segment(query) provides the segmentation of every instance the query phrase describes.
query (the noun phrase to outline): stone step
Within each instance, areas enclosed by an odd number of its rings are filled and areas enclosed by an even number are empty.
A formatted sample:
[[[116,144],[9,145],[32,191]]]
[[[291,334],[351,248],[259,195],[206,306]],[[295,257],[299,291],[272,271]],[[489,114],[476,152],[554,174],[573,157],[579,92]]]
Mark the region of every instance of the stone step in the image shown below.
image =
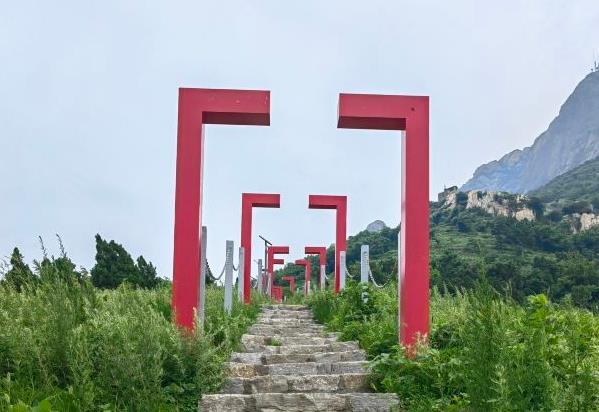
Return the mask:
[[[210,412],[261,411],[265,412],[288,411],[292,412],[343,411],[381,412],[399,409],[399,400],[395,395],[369,393],[368,365],[364,352],[360,350],[356,342],[338,342],[338,334],[327,332],[325,328],[314,321],[308,307],[301,305],[270,305],[264,308],[257,321],[241,339],[243,352],[233,353],[230,362],[226,365],[228,378],[220,394],[205,395],[199,404],[200,410]]]
[[[243,348],[245,352],[258,352],[264,354],[307,354],[331,352],[336,352],[358,350],[359,348],[357,343],[353,341],[343,342],[334,341],[328,344],[316,345],[287,345],[283,346],[263,345],[253,345]]]
[[[346,362],[311,362],[289,363],[261,364],[251,364],[236,362],[230,362],[227,364],[228,376],[247,378],[258,376],[271,375],[294,375],[298,376],[307,375],[339,374],[352,373],[363,373],[367,370],[368,362],[364,361],[348,361]]]
[[[288,318],[300,318],[309,319],[313,320],[313,316],[311,312],[307,311],[289,311],[271,310],[269,311],[265,311],[261,312],[260,317],[265,317]]]
[[[266,336],[246,334],[242,336],[241,341],[242,346],[248,348],[263,345],[283,346],[290,345],[324,345],[336,342],[336,336],[319,337],[307,336],[286,336],[270,337]]]
[[[343,411],[366,412],[389,412],[399,407],[399,400],[395,394],[366,393],[261,393],[252,395],[236,394],[227,394],[205,395],[200,402],[200,410],[206,412],[251,412],[264,411],[273,412],[277,411],[294,412],[328,412]]]
[[[238,394],[271,393],[280,393],[321,392],[336,393],[359,392],[369,392],[368,378],[368,374],[362,373],[348,374],[337,374],[307,375],[292,376],[288,375],[275,375],[259,376],[248,378],[229,378],[222,391],[223,393]]]
[[[289,363],[314,362],[335,362],[364,361],[366,358],[364,352],[360,350],[350,350],[350,351],[315,353],[278,354],[266,354],[258,352],[243,352],[233,353],[231,357],[231,362],[265,365],[266,364]]]
[[[292,310],[279,308],[275,309],[271,308],[263,308],[262,312],[260,313],[278,313],[293,314],[308,315],[312,316],[312,312],[308,309],[301,309],[297,310],[297,309]]]
[[[268,310],[278,310],[299,311],[309,311],[309,310],[308,306],[304,305],[284,305],[286,304],[276,305],[271,304],[269,305],[265,305],[264,304],[263,309]]]
[[[268,325],[287,326],[313,326],[318,325],[311,320],[305,319],[295,319],[273,318],[264,318],[257,320],[256,324]]]
[[[314,334],[315,336],[319,336],[326,332],[324,328],[304,326],[293,326],[289,327],[283,326],[265,325],[255,324],[248,329],[248,334],[257,335],[268,335],[272,336],[277,335],[290,336],[294,336],[304,334]]]
[[[248,332],[253,336],[258,336],[267,338],[271,338],[271,341],[276,341],[275,345],[281,344],[281,338],[298,338],[302,337],[307,338],[336,338],[336,336],[323,331],[299,332],[301,331],[289,331],[281,333],[277,333],[271,332],[265,330],[257,329],[253,329]]]
[[[366,360],[364,352],[360,350],[352,350],[354,351],[333,352],[302,354],[278,354],[264,355],[262,360],[263,364],[293,363],[312,362],[326,363],[341,362],[363,361]]]

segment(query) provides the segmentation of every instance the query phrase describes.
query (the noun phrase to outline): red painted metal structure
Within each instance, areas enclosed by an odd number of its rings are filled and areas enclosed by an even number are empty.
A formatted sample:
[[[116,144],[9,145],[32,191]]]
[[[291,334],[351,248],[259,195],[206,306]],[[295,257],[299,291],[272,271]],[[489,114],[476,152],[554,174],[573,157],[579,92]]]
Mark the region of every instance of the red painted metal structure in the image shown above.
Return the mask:
[[[289,254],[289,246],[269,246],[267,249],[267,272],[270,276],[271,292],[271,297],[273,296],[274,278],[274,264],[283,264],[284,262],[283,260],[275,259],[274,255],[285,254]]]
[[[178,109],[177,151],[174,238],[173,279],[172,305],[175,312],[176,324],[191,330],[194,326],[194,312],[198,304],[200,260],[200,239],[202,195],[204,124],[245,125],[270,125],[270,91],[179,88]]]
[[[407,347],[414,345],[419,337],[426,338],[429,330],[429,98],[424,96],[375,95],[363,94],[340,94],[338,112],[338,128],[390,130],[401,130],[406,132],[402,142],[402,156],[401,259],[399,264],[400,272],[400,342]]]
[[[283,290],[281,286],[272,286],[271,291],[272,289],[272,298],[278,302],[280,302],[279,303],[283,301]]]
[[[304,293],[307,297],[308,296],[310,288],[310,287],[311,265],[309,260],[303,259],[299,259],[295,261],[296,266],[297,265],[304,266],[305,274],[305,282]]]
[[[290,290],[294,295],[296,288],[296,280],[294,276],[283,276],[280,278],[284,281],[290,282],[289,283]]]
[[[326,247],[306,246],[305,249],[305,253],[308,254],[314,254],[319,255],[319,265],[321,266],[325,265],[326,267],[326,251],[327,251]],[[320,271],[320,267],[319,269],[319,280],[318,284],[321,285],[321,281],[320,277],[321,275]]]
[[[276,258],[272,259],[272,269],[274,272],[274,266],[277,265],[283,265],[284,263],[284,259],[279,259]],[[263,288],[265,288],[266,287],[267,279],[265,275],[263,278]],[[269,272],[267,271],[267,273],[271,273]]]
[[[243,294],[245,303],[249,305],[251,297],[250,292],[251,287],[250,282],[251,266],[252,244],[252,219],[254,207],[267,208],[280,208],[280,194],[274,194],[242,193],[242,200],[241,233],[241,245],[244,249],[244,289]]]
[[[346,236],[347,214],[347,196],[319,195],[309,195],[309,208],[314,209],[336,209],[336,232],[335,255],[334,289],[335,293],[338,293],[340,289],[340,251],[346,251]]]

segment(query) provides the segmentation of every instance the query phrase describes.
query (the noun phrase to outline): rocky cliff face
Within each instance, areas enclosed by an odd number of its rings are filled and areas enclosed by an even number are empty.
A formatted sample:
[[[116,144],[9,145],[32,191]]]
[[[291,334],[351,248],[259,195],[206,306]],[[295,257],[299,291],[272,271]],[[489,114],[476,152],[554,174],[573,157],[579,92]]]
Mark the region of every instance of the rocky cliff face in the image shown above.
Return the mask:
[[[496,216],[512,217],[519,221],[527,220],[534,221],[538,218],[530,207],[530,198],[526,195],[503,192],[472,191],[466,192],[461,192],[455,185],[438,194],[438,200],[439,206],[443,209],[453,209],[459,206],[466,209],[477,208],[481,209],[490,214]],[[599,213],[594,213],[587,212],[583,213],[574,213],[566,215],[562,218],[570,225],[570,230],[574,233],[579,233],[590,229],[599,225]]]
[[[440,193],[438,197],[441,207],[452,209],[459,205],[463,205],[466,209],[479,208],[484,210],[488,213],[497,216],[513,217],[518,220],[535,220],[534,212],[528,206],[528,198],[523,195],[514,195],[509,193],[478,191],[472,191],[464,193],[458,191],[457,187],[452,187]]]
[[[371,233],[378,233],[382,231],[383,229],[387,227],[385,223],[383,221],[379,220],[375,220],[366,227],[366,231],[370,232]]]
[[[539,187],[554,178],[599,155],[599,71],[595,71],[587,76],[580,82],[561,108],[559,114],[551,123],[546,131],[539,136],[531,147],[509,153],[500,159],[480,166],[469,181],[461,187],[461,191],[485,190],[490,191],[505,191],[515,193],[525,193]]]
[[[579,233],[590,229],[594,227],[599,226],[599,214],[591,213],[584,213],[580,214],[576,213],[567,217],[567,220],[570,224],[570,228],[573,233]]]

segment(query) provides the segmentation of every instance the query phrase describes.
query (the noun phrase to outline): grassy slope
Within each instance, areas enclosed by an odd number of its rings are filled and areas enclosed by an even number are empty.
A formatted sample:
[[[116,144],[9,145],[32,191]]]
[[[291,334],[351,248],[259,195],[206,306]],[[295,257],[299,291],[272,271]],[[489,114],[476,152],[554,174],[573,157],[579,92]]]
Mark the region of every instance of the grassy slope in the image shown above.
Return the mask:
[[[431,301],[431,331],[428,345],[420,347],[415,358],[406,358],[402,348],[397,347],[397,285],[392,284],[380,289],[352,284],[337,297],[328,291],[315,294],[308,300],[316,318],[332,330],[339,331],[343,340],[358,340],[373,361],[373,387],[380,391],[397,393],[402,401],[404,410],[413,411],[449,410],[486,411],[560,410],[565,411],[599,411],[599,318],[588,311],[552,305],[543,295],[532,297],[522,306],[501,296],[484,283],[476,286],[473,292],[444,296],[433,290]],[[361,298],[364,294],[369,298],[365,303]]]
[[[551,181],[543,186],[531,192],[529,195],[539,197],[543,202],[555,204],[565,204],[583,200],[591,202],[599,198],[599,158],[595,158],[555,178]]]

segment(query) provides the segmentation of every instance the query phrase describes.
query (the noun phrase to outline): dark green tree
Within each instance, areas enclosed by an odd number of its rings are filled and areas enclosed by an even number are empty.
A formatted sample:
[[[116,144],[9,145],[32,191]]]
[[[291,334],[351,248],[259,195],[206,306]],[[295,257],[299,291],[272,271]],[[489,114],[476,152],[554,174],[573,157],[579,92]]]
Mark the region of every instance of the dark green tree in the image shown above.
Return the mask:
[[[91,279],[94,286],[102,288],[115,288],[125,281],[135,284],[139,283],[140,276],[139,271],[134,262],[130,254],[125,250],[123,246],[117,243],[113,239],[109,242],[103,239],[98,233],[95,238],[96,240],[96,263],[91,272]]]
[[[137,285],[141,287],[148,288],[154,288],[158,284],[158,280],[157,272],[155,267],[152,263],[145,260],[143,256],[139,256],[137,260],[137,268],[139,273],[139,277]]]
[[[533,196],[528,199],[528,206],[533,212],[536,218],[539,219],[543,217],[545,210],[545,206],[541,199]]]
[[[34,284],[37,279],[36,277],[25,262],[23,256],[17,247],[15,247],[11,256],[10,261],[11,269],[5,274],[3,282],[4,282],[14,287],[20,292],[26,286]]]

